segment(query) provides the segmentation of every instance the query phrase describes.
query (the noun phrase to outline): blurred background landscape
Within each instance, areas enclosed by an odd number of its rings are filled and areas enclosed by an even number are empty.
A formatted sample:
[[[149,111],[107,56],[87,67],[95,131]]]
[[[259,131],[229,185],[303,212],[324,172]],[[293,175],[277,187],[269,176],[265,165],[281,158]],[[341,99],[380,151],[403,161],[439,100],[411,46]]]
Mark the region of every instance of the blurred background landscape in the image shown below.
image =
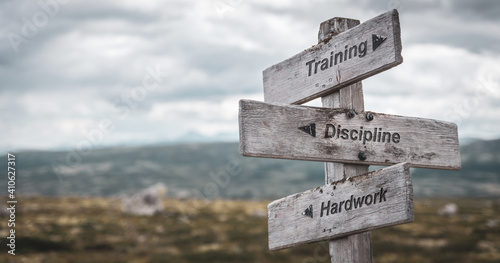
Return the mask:
[[[0,169],[7,172],[7,153],[16,155],[16,256],[7,255],[7,174],[0,177],[0,262],[329,262],[325,242],[274,252],[267,250],[267,204],[276,199],[324,184],[324,163],[268,159],[244,158],[238,152],[238,99],[263,100],[262,70],[315,45],[320,22],[336,16],[358,19],[362,22],[394,8],[399,11],[404,63],[363,81],[365,109],[376,112],[449,121],[458,124],[462,162],[461,171],[412,169],[415,199],[415,222],[371,232],[375,262],[500,262],[500,96],[500,4],[495,0],[468,1],[386,0],[382,1],[352,0],[209,0],[125,1],[9,0],[0,2]],[[307,104],[319,107],[321,101],[315,100]]]

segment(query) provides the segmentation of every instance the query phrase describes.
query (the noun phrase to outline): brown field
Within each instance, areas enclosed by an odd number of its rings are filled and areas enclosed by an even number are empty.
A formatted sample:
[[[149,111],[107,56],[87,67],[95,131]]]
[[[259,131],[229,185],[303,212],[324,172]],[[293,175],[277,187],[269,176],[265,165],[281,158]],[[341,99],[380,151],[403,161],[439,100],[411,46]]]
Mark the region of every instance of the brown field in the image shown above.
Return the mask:
[[[208,202],[193,200],[164,199],[165,209],[163,213],[150,217],[125,214],[121,212],[121,201],[117,199],[91,198],[60,198],[34,197],[18,199],[16,215],[16,256],[8,256],[5,241],[8,233],[6,213],[0,216],[0,227],[1,247],[0,262],[139,262],[301,262],[330,262],[324,243],[316,243],[270,253],[267,247],[267,201],[240,201],[218,200]],[[500,199],[416,199],[415,204],[415,222],[372,232],[374,262],[500,262]],[[456,203],[459,208],[458,215],[440,216],[437,212],[443,205],[450,202]]]

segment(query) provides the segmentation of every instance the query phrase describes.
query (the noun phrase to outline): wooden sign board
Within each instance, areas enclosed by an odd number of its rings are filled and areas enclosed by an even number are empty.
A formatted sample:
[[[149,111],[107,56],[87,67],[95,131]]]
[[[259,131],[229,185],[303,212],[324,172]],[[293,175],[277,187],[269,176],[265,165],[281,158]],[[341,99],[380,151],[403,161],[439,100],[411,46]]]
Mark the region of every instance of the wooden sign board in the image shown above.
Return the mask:
[[[307,243],[331,239],[399,224],[411,222],[414,220],[412,182],[408,164],[403,163],[365,174],[349,178],[277,200],[268,205],[269,250],[281,249]]]
[[[356,113],[351,110],[351,118],[348,110],[310,107],[292,105],[288,106],[280,106],[257,101],[241,100],[239,116],[240,132],[240,153],[245,156],[345,163],[372,165],[391,165],[407,161],[413,167],[453,170],[458,170],[461,166],[458,137],[457,125],[453,123],[428,119],[390,115],[378,113],[366,112]]]
[[[400,33],[399,16],[397,10],[392,10],[365,22],[328,40],[312,47],[282,62],[265,69],[263,73],[264,85],[264,95],[265,101],[271,103],[300,104],[332,92],[353,83],[391,68],[402,63],[403,59],[401,55],[402,50]]]

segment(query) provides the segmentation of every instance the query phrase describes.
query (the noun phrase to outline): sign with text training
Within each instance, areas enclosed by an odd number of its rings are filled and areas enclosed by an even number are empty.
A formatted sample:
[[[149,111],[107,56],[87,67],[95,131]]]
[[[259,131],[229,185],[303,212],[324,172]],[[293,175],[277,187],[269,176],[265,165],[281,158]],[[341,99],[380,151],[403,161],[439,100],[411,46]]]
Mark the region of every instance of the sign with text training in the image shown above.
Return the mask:
[[[264,94],[264,100],[270,103],[301,104],[324,95],[393,67],[402,63],[403,59],[401,55],[402,50],[400,33],[399,16],[397,10],[392,10],[367,21],[353,28],[324,41],[282,62],[263,70]]]

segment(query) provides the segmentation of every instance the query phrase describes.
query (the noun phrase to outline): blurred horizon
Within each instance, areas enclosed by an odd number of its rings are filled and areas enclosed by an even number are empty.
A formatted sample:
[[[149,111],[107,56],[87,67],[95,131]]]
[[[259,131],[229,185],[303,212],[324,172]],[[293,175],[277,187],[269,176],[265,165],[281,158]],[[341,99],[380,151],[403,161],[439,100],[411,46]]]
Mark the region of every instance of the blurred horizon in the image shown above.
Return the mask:
[[[16,179],[16,191],[23,196],[120,196],[132,194],[158,183],[166,185],[168,189],[168,196],[180,198],[227,199],[275,199],[305,191],[324,184],[324,163],[320,162],[244,157],[239,152],[238,142],[212,143],[191,143],[171,145],[157,145],[130,147],[116,147],[96,149],[83,155],[77,151],[45,152],[20,152],[15,154],[19,175]],[[462,168],[457,171],[412,168],[414,196],[437,197],[500,197],[500,139],[488,141],[476,140],[460,146]],[[0,169],[6,168],[7,156],[0,156]],[[0,185],[7,184],[7,178],[0,178]],[[382,166],[370,166],[370,170],[379,170]],[[0,195],[8,193],[6,188],[0,190]]]
[[[146,143],[137,142],[135,143],[126,143],[110,145],[102,145],[92,146],[91,150],[97,150],[119,148],[131,148],[172,146],[195,144],[239,143],[238,138],[234,139],[229,135],[220,135],[215,138],[213,137],[206,137],[199,134],[194,134],[192,133],[175,140]],[[47,149],[23,148],[17,148],[0,151],[0,154],[27,152],[65,152],[78,151],[78,148],[72,148],[66,145]],[[499,140],[500,137],[496,138],[486,139],[466,137],[459,137],[459,145],[464,146],[477,141],[492,141]]]

